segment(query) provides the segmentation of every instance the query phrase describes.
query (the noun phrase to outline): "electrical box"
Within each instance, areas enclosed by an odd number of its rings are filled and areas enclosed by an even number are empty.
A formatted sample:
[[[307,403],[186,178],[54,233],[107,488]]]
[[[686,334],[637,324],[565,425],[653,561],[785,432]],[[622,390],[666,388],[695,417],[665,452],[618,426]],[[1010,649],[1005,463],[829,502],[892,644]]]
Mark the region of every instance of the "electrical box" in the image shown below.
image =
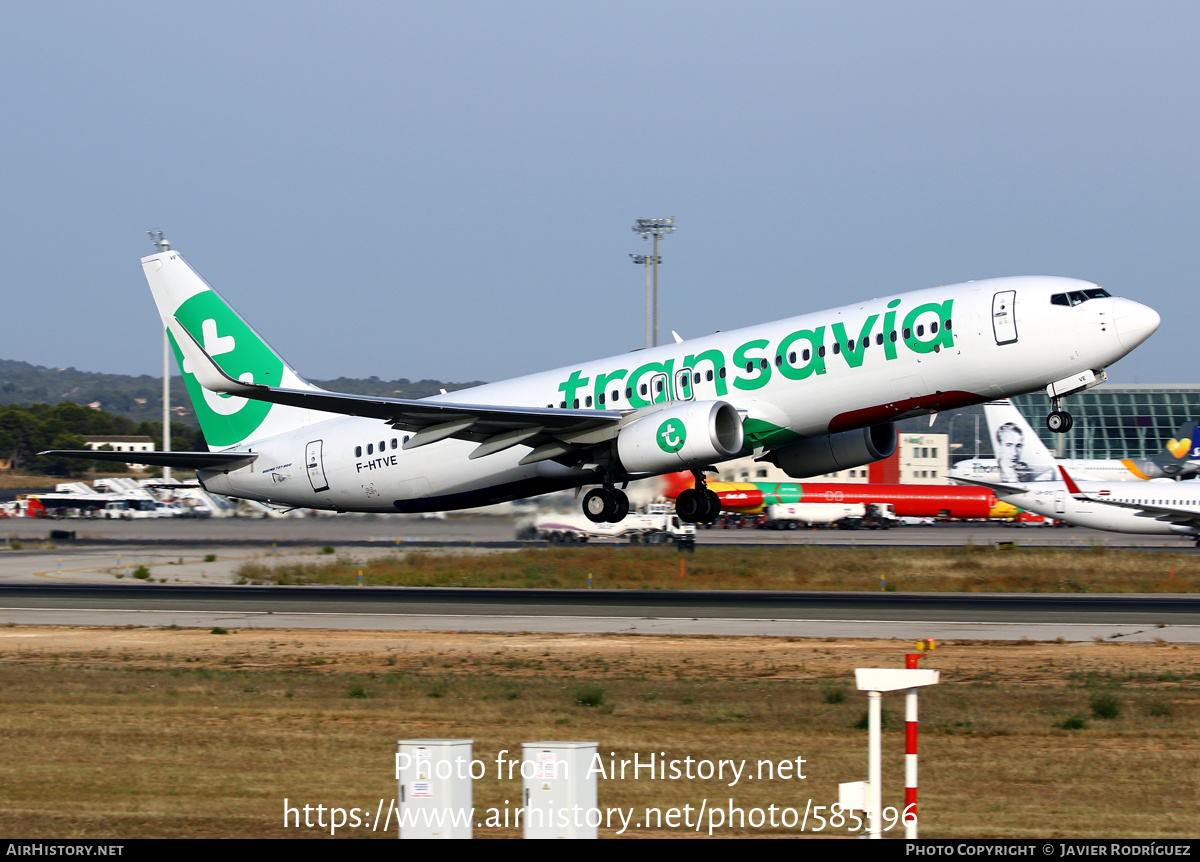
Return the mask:
[[[398,782],[397,813],[399,838],[406,839],[472,838],[472,740],[412,739],[398,741],[396,775]]]
[[[843,811],[866,810],[870,805],[869,782],[858,781],[839,784],[839,804]]]
[[[597,839],[601,815],[597,806],[597,774],[591,772],[598,746],[597,742],[523,742],[521,771],[524,782],[524,839],[554,838]]]

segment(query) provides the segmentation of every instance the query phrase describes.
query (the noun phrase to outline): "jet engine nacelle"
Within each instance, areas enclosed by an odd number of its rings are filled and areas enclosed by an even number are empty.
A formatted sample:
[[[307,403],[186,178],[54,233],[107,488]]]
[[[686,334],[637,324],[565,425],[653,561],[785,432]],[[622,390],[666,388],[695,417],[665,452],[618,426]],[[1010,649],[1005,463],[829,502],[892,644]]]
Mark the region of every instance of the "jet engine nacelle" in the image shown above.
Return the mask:
[[[897,449],[897,433],[893,422],[804,440],[774,450],[767,459],[793,478],[810,477],[865,465],[891,456]]]
[[[655,412],[633,422],[621,430],[616,441],[617,456],[624,470],[629,474],[670,472],[736,457],[742,450],[744,439],[742,420],[736,408],[724,401],[702,401],[686,403]]]

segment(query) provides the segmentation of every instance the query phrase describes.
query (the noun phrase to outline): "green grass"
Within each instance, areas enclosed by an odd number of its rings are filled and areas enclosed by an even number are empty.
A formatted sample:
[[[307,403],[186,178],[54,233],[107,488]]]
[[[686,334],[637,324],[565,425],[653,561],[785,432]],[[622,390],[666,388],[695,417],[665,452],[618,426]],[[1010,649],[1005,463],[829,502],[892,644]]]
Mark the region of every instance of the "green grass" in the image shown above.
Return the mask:
[[[1071,593],[1196,592],[1200,587],[1200,557],[1178,554],[1146,554],[1133,551],[1074,549],[1020,549],[1001,552],[989,547],[902,549],[841,548],[800,544],[774,548],[700,547],[687,558],[686,577],[680,578],[679,553],[675,549],[638,547],[526,548],[503,554],[406,552],[366,561],[345,555],[327,562],[253,561],[240,566],[235,575],[248,583],[305,584],[356,584],[360,569],[366,585],[586,589],[591,574],[594,588],[655,589],[834,590],[879,591],[880,574],[886,575],[888,591]],[[1172,565],[1176,571],[1174,581],[1167,578]]]

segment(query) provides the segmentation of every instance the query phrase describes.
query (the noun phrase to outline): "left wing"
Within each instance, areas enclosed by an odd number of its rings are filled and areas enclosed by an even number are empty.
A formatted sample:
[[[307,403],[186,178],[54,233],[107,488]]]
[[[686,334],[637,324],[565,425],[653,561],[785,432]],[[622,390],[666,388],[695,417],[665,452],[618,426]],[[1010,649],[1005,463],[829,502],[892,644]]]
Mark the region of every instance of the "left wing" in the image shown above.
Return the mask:
[[[368,417],[388,422],[395,429],[413,432],[403,449],[412,449],[451,437],[480,444],[469,455],[472,460],[519,445],[531,446],[533,450],[520,461],[522,465],[544,460],[575,457],[587,447],[612,439],[625,424],[652,411],[579,410],[462,404],[435,401],[398,399],[319,391],[284,389],[236,380],[226,374],[182,324],[175,318],[169,327],[198,383],[207,389],[240,397],[344,415]]]

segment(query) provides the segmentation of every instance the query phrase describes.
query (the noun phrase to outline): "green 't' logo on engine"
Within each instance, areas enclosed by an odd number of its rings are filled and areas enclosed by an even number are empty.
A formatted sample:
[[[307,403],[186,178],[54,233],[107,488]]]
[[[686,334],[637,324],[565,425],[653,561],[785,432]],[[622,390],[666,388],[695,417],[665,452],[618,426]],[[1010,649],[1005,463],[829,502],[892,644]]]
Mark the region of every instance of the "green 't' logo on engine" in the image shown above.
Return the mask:
[[[191,297],[176,311],[175,316],[197,339],[217,364],[231,377],[248,382],[280,386],[283,361],[213,292],[205,291]],[[207,442],[218,447],[236,444],[250,437],[264,420],[272,405],[206,390],[199,385],[171,336],[172,345],[184,373],[184,381]]]
[[[657,441],[661,450],[667,453],[678,453],[686,441],[686,430],[682,421],[673,418],[667,420],[660,425],[657,431]]]

